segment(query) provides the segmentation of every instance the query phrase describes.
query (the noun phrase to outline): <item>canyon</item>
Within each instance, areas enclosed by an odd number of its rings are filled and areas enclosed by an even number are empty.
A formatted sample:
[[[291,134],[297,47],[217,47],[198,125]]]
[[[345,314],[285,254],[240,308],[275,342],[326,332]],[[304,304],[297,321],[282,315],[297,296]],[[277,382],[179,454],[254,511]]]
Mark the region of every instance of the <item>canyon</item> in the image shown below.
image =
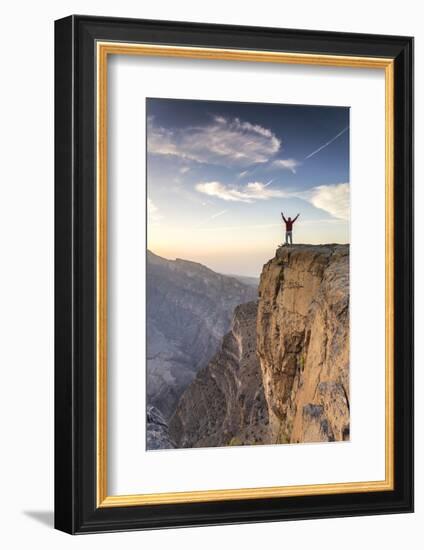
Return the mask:
[[[182,396],[179,402],[175,413],[171,419],[169,428],[177,447],[211,447],[231,445],[263,444],[268,442],[268,410],[263,390],[261,370],[256,353],[256,331],[257,303],[252,301],[238,306],[235,310],[231,329],[224,337],[221,348],[205,369],[201,370]]]
[[[265,264],[261,274],[257,299],[236,306],[229,331],[222,339],[221,347],[206,366],[198,370],[193,380],[185,388],[169,421],[169,435],[173,446],[182,448],[239,445],[345,441],[350,437],[349,392],[349,244],[281,246],[276,252],[275,257]]]
[[[235,277],[219,274],[198,263],[180,259],[168,260],[148,251],[146,261],[147,270],[146,285],[146,323],[147,357],[146,380],[147,420],[147,449],[173,448],[167,432],[167,423],[175,408],[182,393],[190,384],[201,369],[205,367],[220,347],[224,336],[230,328],[233,312],[238,305],[255,299],[257,295],[257,287],[242,282]]]

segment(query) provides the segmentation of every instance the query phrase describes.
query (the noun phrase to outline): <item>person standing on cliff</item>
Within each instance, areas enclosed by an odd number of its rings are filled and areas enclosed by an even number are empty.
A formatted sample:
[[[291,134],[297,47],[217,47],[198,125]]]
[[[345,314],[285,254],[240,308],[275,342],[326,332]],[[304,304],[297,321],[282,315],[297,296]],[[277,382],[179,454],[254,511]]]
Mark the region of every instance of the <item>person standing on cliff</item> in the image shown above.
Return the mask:
[[[298,218],[300,214],[298,213],[296,217],[292,220],[289,216],[287,220],[285,217],[282,211],[281,214],[283,220],[285,224],[286,229],[285,240],[285,244],[288,245],[290,239],[290,245],[292,245],[293,244],[292,237],[293,224],[295,223]]]

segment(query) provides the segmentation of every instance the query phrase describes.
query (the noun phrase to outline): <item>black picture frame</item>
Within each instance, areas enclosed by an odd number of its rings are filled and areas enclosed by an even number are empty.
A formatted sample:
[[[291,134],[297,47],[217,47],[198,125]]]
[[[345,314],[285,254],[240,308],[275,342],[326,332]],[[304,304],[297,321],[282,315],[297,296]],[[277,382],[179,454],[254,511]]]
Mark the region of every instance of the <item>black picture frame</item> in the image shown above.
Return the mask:
[[[144,529],[396,513],[413,511],[413,39],[409,37],[360,34],[127,19],[73,15],[55,22],[55,528],[72,534]],[[97,507],[96,452],[96,159],[95,43],[100,40],[175,45],[292,52],[340,56],[380,57],[394,59],[394,217],[396,230],[394,238],[394,481],[394,490],[386,491],[139,506]]]

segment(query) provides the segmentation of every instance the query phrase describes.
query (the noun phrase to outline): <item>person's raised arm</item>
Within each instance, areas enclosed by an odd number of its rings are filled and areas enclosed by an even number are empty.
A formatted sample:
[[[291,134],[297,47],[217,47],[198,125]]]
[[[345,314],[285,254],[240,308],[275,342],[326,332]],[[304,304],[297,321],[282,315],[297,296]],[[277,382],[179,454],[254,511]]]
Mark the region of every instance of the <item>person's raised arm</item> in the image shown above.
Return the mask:
[[[293,219],[293,223],[294,222],[297,220],[300,215],[300,213],[296,214],[298,215]]]
[[[284,216],[283,212],[281,212],[282,219],[283,219],[286,224],[287,222],[287,221],[285,217]]]

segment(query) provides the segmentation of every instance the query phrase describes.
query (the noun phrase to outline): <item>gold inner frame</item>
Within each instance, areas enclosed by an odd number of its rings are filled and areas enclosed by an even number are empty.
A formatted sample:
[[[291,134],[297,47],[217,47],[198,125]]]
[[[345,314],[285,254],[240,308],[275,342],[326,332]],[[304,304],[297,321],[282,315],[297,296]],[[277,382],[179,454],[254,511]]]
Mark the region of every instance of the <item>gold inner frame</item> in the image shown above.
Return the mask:
[[[393,136],[394,104],[394,59],[380,58],[273,52],[246,50],[186,47],[98,41],[96,46],[97,62],[97,256],[97,339],[96,344],[97,358],[97,507],[108,507],[199,502],[297,496],[394,490],[394,411],[393,407],[394,391],[394,167],[394,140]],[[385,480],[373,481],[251,488],[164,493],[137,494],[109,496],[107,490],[107,63],[109,55],[132,55],[162,57],[173,57],[238,61],[381,69],[385,70],[385,210],[386,226],[385,249],[385,412]]]

